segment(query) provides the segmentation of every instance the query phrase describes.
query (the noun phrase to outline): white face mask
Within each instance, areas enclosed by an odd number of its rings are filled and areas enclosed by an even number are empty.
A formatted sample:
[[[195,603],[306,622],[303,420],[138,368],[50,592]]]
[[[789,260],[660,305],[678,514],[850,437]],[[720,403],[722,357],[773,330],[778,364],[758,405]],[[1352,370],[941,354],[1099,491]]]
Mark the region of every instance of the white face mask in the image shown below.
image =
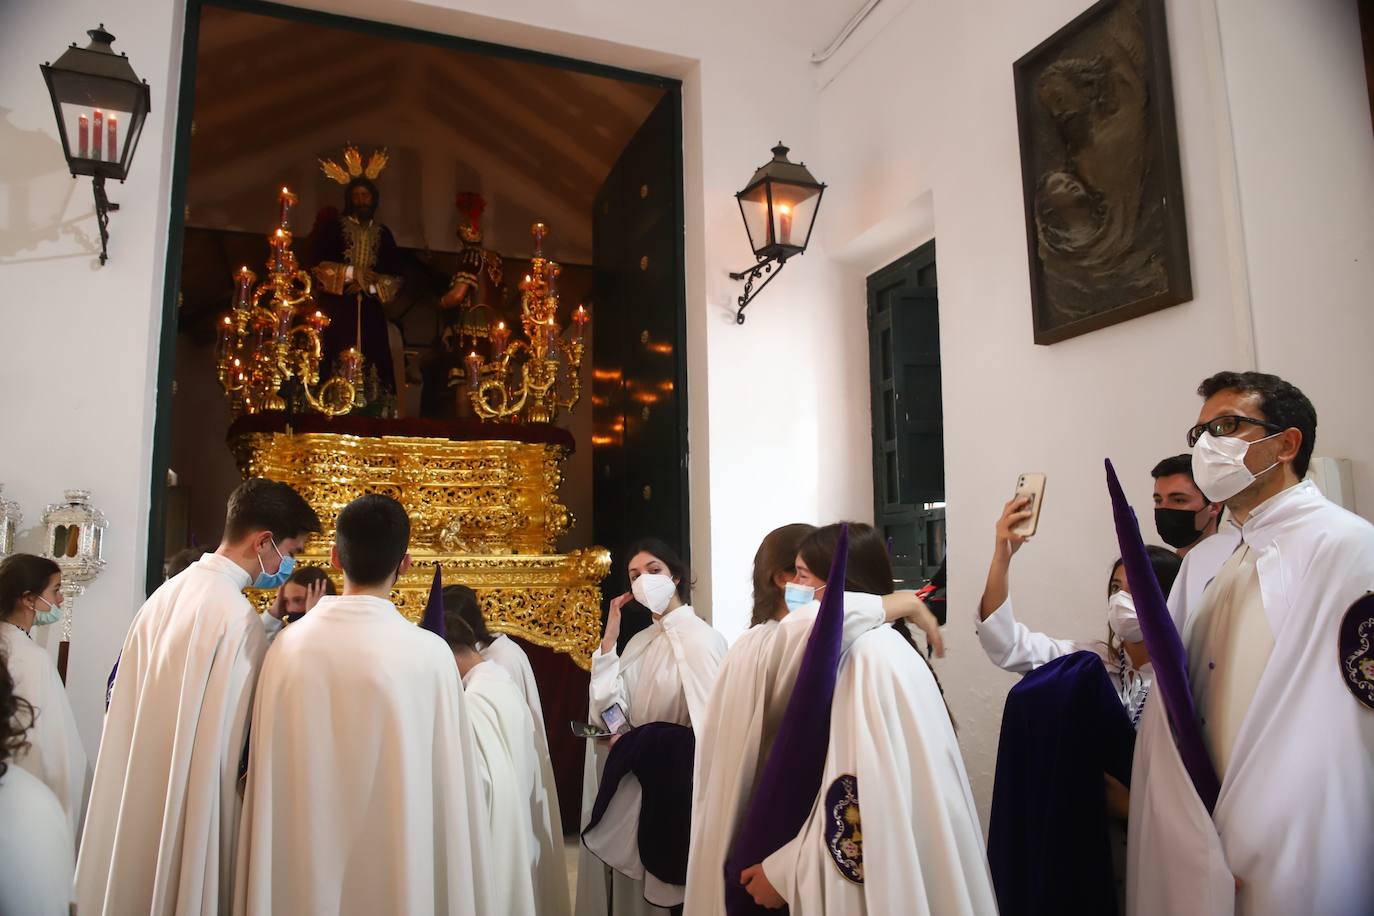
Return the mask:
[[[1197,485],[1210,502],[1225,502],[1243,491],[1253,484],[1259,475],[1266,473],[1278,465],[1277,461],[1257,474],[1250,471],[1244,464],[1244,458],[1251,445],[1276,437],[1278,433],[1253,442],[1233,437],[1213,437],[1210,432],[1204,432],[1195,445],[1192,460],[1193,477]]]
[[[631,586],[631,591],[635,599],[654,614],[662,614],[671,601],[676,591],[676,583],[668,576],[660,574],[645,574],[635,579]]]
[[[1118,638],[1126,642],[1141,642],[1143,637],[1132,596],[1124,591],[1119,591],[1110,596],[1107,611],[1109,626]]]

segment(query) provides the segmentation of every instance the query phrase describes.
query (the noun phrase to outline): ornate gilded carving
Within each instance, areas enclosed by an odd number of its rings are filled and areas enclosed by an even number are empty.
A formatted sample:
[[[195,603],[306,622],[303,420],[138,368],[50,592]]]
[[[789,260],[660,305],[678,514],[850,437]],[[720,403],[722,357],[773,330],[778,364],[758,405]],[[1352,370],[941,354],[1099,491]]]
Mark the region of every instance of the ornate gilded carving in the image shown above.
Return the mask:
[[[363,492],[384,493],[398,499],[410,514],[412,567],[393,592],[393,599],[405,616],[418,622],[423,612],[436,563],[442,565],[445,584],[465,583],[477,591],[491,628],[568,654],[587,669],[600,633],[600,582],[609,570],[609,553],[599,546],[562,555],[553,553],[555,540],[572,527],[572,517],[557,495],[565,446],[502,440],[461,441],[416,437],[363,437],[333,433],[244,433],[230,442],[243,474],[290,482],[318,512],[326,534],[311,541],[299,559],[302,564],[329,567],[330,533],[340,509]],[[261,609],[271,602],[272,592],[248,593]]]

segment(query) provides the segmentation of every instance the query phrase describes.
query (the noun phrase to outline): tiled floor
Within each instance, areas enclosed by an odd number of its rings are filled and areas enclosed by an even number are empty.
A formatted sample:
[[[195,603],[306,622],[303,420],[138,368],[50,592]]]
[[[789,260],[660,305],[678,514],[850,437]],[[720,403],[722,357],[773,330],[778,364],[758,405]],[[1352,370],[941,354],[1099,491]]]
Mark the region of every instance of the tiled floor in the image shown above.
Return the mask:
[[[578,857],[580,843],[578,837],[565,837],[565,856],[570,893],[570,899],[576,900]]]

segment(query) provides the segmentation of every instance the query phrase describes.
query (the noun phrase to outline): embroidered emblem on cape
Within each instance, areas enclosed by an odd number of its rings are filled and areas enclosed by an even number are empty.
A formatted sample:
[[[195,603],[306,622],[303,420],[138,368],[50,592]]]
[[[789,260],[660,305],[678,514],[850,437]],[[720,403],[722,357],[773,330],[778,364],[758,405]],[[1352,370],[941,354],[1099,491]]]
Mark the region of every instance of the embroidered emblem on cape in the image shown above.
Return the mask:
[[[828,852],[843,877],[852,882],[862,884],[864,879],[863,864],[863,854],[860,812],[856,776],[846,774],[839,777],[830,785],[825,796],[825,807],[827,818],[826,834],[825,838]]]
[[[1339,633],[1339,653],[1342,675],[1348,688],[1358,701],[1374,710],[1374,591],[1354,602],[1345,614]]]

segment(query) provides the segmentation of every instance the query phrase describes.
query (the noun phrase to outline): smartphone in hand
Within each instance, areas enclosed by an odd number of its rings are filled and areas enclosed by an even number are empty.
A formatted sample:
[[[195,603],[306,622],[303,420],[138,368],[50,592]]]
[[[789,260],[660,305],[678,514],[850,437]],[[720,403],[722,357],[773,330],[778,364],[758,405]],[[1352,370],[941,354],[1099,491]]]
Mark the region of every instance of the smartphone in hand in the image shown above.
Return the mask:
[[[1027,497],[1029,501],[1022,511],[1030,510],[1031,516],[1012,529],[1014,533],[1022,537],[1028,538],[1035,534],[1043,501],[1046,483],[1046,474],[1037,472],[1029,472],[1019,475],[1015,492],[1015,498]]]

